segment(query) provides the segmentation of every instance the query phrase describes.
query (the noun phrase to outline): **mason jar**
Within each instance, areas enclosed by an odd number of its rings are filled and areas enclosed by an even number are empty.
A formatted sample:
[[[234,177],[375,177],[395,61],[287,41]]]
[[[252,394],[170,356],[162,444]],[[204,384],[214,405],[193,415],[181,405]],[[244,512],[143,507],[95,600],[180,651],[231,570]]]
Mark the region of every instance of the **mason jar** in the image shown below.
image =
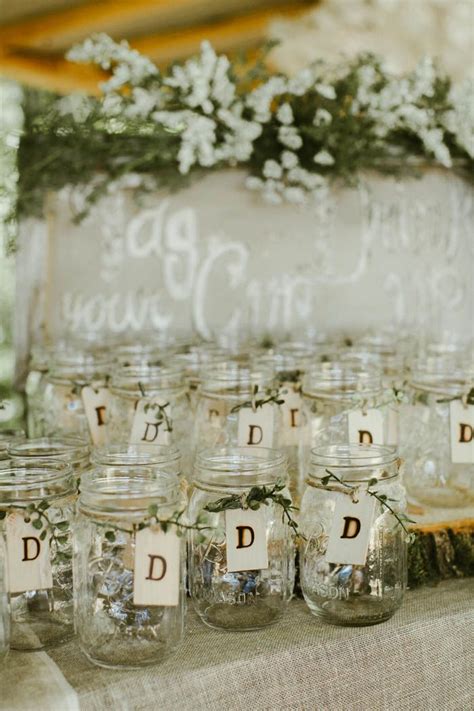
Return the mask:
[[[414,366],[409,388],[409,402],[403,406],[401,421],[402,456],[407,460],[404,481],[410,498],[421,504],[444,508],[468,506],[474,504],[474,372],[467,367],[463,368],[449,357],[429,357],[417,361]]]
[[[315,351],[312,347],[297,343],[293,344],[287,343],[283,352],[278,349],[257,358],[255,362],[255,367],[265,367],[272,370],[278,388],[281,405],[282,422],[281,437],[278,446],[284,450],[288,460],[290,492],[295,503],[299,504],[301,493],[301,485],[298,466],[298,455],[300,448],[309,442],[305,442],[308,432],[303,410],[302,385],[304,375],[311,366],[315,358]]]
[[[299,455],[300,481],[304,481],[309,463],[309,454],[312,447],[328,444],[362,443],[391,444],[395,436],[390,427],[389,409],[394,407],[395,399],[392,393],[388,393],[383,389],[382,372],[375,364],[368,367],[342,361],[332,361],[314,365],[306,375],[303,384],[303,416],[307,430]]]
[[[145,365],[118,367],[113,371],[110,383],[110,404],[108,428],[108,444],[139,444],[143,446],[168,445],[179,446],[183,459],[183,469],[187,470],[189,453],[188,443],[191,429],[189,399],[184,381],[182,365],[173,363],[172,365],[150,366]]]
[[[66,350],[56,355],[47,374],[43,402],[44,436],[71,435],[79,436],[95,444],[100,444],[104,437],[106,428],[108,399],[107,382],[111,366],[107,357],[77,350]]]
[[[189,542],[189,588],[194,608],[204,623],[209,626],[229,630],[248,630],[257,629],[276,622],[284,613],[292,593],[294,573],[294,551],[292,530],[287,522],[284,509],[272,498],[265,498],[264,494],[279,486],[278,491],[289,501],[289,493],[286,488],[286,460],[282,453],[273,449],[241,447],[204,451],[197,455],[194,474],[194,486],[189,505],[190,521],[206,515],[209,529],[199,532],[191,531]],[[255,500],[263,497],[266,502],[258,505]]]
[[[90,661],[100,666],[115,668],[135,668],[160,662],[175,651],[184,634],[185,596],[185,537],[181,528],[170,523],[165,531],[157,521],[182,520],[180,516],[185,507],[175,475],[138,466],[134,467],[116,467],[110,470],[98,469],[87,472],[82,479],[74,539],[75,623],[81,649]]]
[[[243,446],[272,448],[282,446],[283,422],[282,401],[271,369],[260,367],[242,366],[230,360],[212,367],[203,372],[202,384],[198,393],[197,407],[194,420],[193,451],[196,452],[206,448]]]
[[[354,626],[374,624],[388,620],[401,605],[406,586],[408,529],[407,529],[405,492],[399,477],[400,460],[395,449],[378,445],[338,444],[312,449],[310,467],[300,512],[300,528],[303,539],[300,544],[300,582],[304,598],[312,613],[329,623]]]
[[[94,467],[104,469],[118,467],[122,469],[129,467],[139,471],[141,467],[149,468],[157,472],[163,471],[181,476],[181,456],[178,448],[172,445],[145,445],[117,444],[93,449],[91,456],[91,462]]]
[[[73,635],[72,616],[72,550],[70,529],[74,511],[76,490],[75,479],[71,466],[63,462],[45,461],[35,466],[0,469],[0,521],[7,551],[9,591],[11,610],[11,649],[35,651],[51,647],[69,639]]]
[[[183,364],[185,381],[187,386],[193,412],[195,411],[197,402],[197,392],[202,382],[202,373],[211,366],[221,363],[228,359],[228,355],[226,351],[213,343],[205,343],[189,347],[186,352],[181,353],[178,357],[179,362]]]
[[[90,448],[89,444],[86,440],[71,435],[59,437],[43,437],[21,441],[11,444],[7,450],[14,465],[41,466],[44,460],[58,460],[66,462],[72,466],[77,479],[79,479],[83,471],[89,466]]]
[[[8,593],[7,570],[7,555],[5,542],[3,536],[0,536],[0,664],[8,653],[10,646],[10,610]]]

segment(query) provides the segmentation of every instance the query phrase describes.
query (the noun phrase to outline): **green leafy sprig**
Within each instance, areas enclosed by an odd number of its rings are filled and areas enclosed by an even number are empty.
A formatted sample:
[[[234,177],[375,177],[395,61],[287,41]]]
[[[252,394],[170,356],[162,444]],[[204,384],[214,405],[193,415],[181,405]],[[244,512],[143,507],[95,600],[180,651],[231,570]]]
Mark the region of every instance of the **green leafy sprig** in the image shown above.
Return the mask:
[[[165,422],[167,431],[171,433],[173,430],[172,421],[165,409],[171,405],[168,401],[163,405],[153,401],[151,401],[144,406],[144,412],[147,413],[156,410],[158,414],[156,418],[158,422]],[[138,384],[142,397],[147,398],[146,392],[142,384],[139,380]]]
[[[131,529],[108,522],[102,522],[95,524],[106,529],[104,536],[111,543],[115,543],[117,531],[130,535],[130,534],[152,526],[160,528],[165,534],[173,526],[176,530],[176,535],[181,538],[188,530],[202,531],[214,528],[208,525],[207,517],[203,514],[199,515],[194,523],[186,523],[182,520],[185,510],[176,511],[168,518],[158,518],[158,504],[152,504],[148,507],[146,519],[137,524],[133,524]]]
[[[284,404],[285,400],[281,398],[279,390],[274,390],[270,389],[266,390],[264,396],[258,399],[256,397],[259,392],[259,387],[257,383],[253,387],[253,397],[252,399],[241,403],[235,406],[231,409],[231,413],[237,412],[244,408],[248,408],[257,409],[262,407],[266,404],[274,402],[275,404],[280,405]]]
[[[292,515],[292,511],[298,511],[297,507],[293,506],[290,498],[281,493],[285,488],[285,483],[276,483],[273,487],[259,486],[252,487],[249,492],[241,495],[237,494],[230,495],[209,503],[204,508],[204,510],[213,513],[219,513],[227,510],[236,509],[244,509],[257,510],[263,505],[267,506],[272,502],[282,508],[282,521],[287,523],[296,536],[305,540],[305,538],[299,530],[297,522]]]
[[[32,503],[25,506],[17,505],[11,505],[6,509],[0,510],[0,521],[4,520],[8,514],[19,510],[25,513],[24,519],[26,523],[30,523],[39,532],[39,539],[44,542],[49,532],[50,536],[50,547],[54,544],[56,548],[55,559],[61,562],[69,562],[72,557],[71,553],[60,549],[63,545],[67,544],[70,527],[69,521],[65,520],[52,522],[47,512],[50,507],[49,501],[43,500],[38,503]]]
[[[396,502],[397,500],[389,497],[385,494],[381,494],[377,491],[369,489],[380,481],[376,478],[371,478],[367,483],[367,493],[374,498],[386,509],[392,514],[399,524],[408,535],[411,535],[406,525],[406,524],[415,522],[402,513],[398,513],[391,505],[389,502]],[[327,476],[321,478],[321,482],[323,486],[328,486],[328,485],[332,479],[348,490],[348,493],[356,494],[360,487],[358,486],[351,485],[339,478],[338,476],[328,469],[326,468]]]
[[[474,388],[473,386],[465,396],[460,395],[449,398],[436,399],[436,403],[448,403],[453,401],[460,400],[466,403],[466,405],[474,405]]]

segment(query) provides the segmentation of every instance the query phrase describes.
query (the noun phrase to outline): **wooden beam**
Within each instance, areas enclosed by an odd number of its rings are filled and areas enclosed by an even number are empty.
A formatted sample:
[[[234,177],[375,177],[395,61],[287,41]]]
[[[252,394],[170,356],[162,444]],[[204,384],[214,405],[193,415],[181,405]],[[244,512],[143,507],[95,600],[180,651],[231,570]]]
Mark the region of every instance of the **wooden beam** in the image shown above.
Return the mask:
[[[17,82],[34,87],[64,94],[76,91],[81,91],[91,95],[100,95],[100,90],[98,84],[108,76],[94,66],[74,64],[63,59],[38,58],[34,56],[11,53],[0,55],[0,74]]]
[[[209,40],[215,49],[220,52],[246,48],[254,45],[264,40],[269,22],[279,16],[295,16],[303,12],[301,5],[293,3],[281,7],[276,13],[274,9],[266,10],[237,17],[224,21],[168,33],[153,35],[131,41],[131,45],[160,65],[164,65],[175,59],[186,57],[197,52],[203,40]]]
[[[221,20],[230,14],[250,12],[265,6],[279,7],[286,0],[226,0],[222,3],[215,0],[170,0],[103,0],[91,2],[6,26],[0,28],[0,39],[9,47],[14,49],[27,48],[52,52],[64,51],[74,43],[95,32],[106,32],[117,37],[132,36],[140,32],[147,32],[152,25],[161,31],[202,22],[205,23],[214,18]],[[307,0],[297,0],[296,5]]]

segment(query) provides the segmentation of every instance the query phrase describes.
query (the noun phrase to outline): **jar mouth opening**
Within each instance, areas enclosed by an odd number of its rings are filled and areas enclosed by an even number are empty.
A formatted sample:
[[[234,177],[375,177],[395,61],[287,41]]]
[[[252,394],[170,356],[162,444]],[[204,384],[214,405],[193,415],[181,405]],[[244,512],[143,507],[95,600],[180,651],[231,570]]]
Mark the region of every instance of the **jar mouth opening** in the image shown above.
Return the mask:
[[[31,466],[12,463],[12,466],[4,469],[0,468],[0,494],[13,491],[30,492],[44,486],[58,487],[58,491],[54,492],[63,494],[75,492],[76,487],[73,472],[71,465],[65,462],[56,460],[43,460],[39,466]]]
[[[307,374],[303,383],[303,393],[312,396],[316,396],[322,394],[331,396],[341,396],[357,394],[377,393],[382,390],[382,370],[378,367],[374,367],[369,371],[363,368],[348,364],[343,361],[329,361],[313,367]]]
[[[384,476],[383,479],[398,477],[398,465],[400,461],[397,448],[385,445],[363,444],[338,444],[312,448],[310,462],[312,467],[316,467],[324,469],[321,473],[311,472],[310,477],[319,480],[323,479],[333,470],[341,472],[343,481],[354,481],[347,477],[353,471],[356,475],[355,481],[362,481],[369,480],[374,477],[373,469],[385,467],[396,464],[397,470],[392,476]],[[370,475],[365,479],[360,478],[361,470],[370,469]]]
[[[174,501],[179,496],[179,481],[176,474],[162,470],[158,471],[139,465],[132,467],[125,466],[109,467],[105,470],[99,467],[93,469],[86,472],[81,479],[80,494],[79,500],[81,504],[93,508],[102,508],[105,504],[109,509],[115,502],[122,508],[128,504],[130,508],[136,507],[146,509],[148,504],[158,499],[163,499]]]
[[[169,445],[109,445],[104,447],[97,447],[93,449],[91,456],[92,463],[97,466],[123,467],[128,466],[161,466],[165,471],[168,464],[176,465],[181,460],[181,455],[178,449]]]
[[[110,384],[110,389],[116,391],[125,390],[123,391],[141,392],[140,384],[146,395],[147,388],[164,389],[162,390],[183,387],[184,375],[184,369],[180,364],[176,365],[157,365],[142,362],[128,365],[121,365],[113,369]]]
[[[70,436],[62,437],[45,437],[30,439],[15,443],[8,448],[8,454],[13,458],[18,458],[26,460],[43,459],[49,459],[53,460],[57,457],[62,458],[70,457],[73,459],[79,459],[88,457],[89,453],[89,446],[87,442],[80,437]]]
[[[255,484],[257,479],[263,479],[264,483],[278,480],[286,480],[287,474],[287,458],[280,450],[260,447],[234,447],[232,448],[210,449],[199,451],[196,456],[194,467],[195,481],[211,484],[226,483],[229,487],[233,484],[240,486]]]
[[[244,366],[233,362],[231,363],[222,363],[203,368],[201,372],[202,390],[207,391],[231,390],[251,392],[256,385],[260,388],[265,388],[271,386],[273,379],[273,372],[271,368],[265,367],[260,367]]]

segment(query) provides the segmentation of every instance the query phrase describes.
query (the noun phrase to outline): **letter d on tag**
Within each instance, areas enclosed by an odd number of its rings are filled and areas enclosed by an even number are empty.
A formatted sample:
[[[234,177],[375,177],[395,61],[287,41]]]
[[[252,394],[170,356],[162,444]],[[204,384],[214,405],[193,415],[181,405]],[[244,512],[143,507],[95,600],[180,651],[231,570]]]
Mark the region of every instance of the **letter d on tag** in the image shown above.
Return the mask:
[[[180,564],[180,558],[181,540],[173,530],[165,532],[158,530],[152,530],[148,527],[137,532],[135,538],[134,581],[133,601],[135,605],[154,606],[177,606],[179,602]]]
[[[365,565],[376,499],[365,492],[359,492],[357,504],[353,502],[350,496],[342,493],[334,494],[337,498],[334,512],[334,516],[325,556],[327,562],[337,564]]]
[[[82,388],[81,395],[92,441],[95,446],[105,444],[106,424],[107,424],[106,417],[107,410],[109,403],[110,393],[107,388],[99,388],[95,389],[89,385]]]
[[[39,538],[41,531],[36,530],[31,523],[26,522],[21,514],[14,513],[8,515],[6,521],[6,539],[7,545],[9,592],[17,593],[35,590],[50,589],[53,585],[50,555],[50,534],[47,535],[44,541]]]
[[[244,407],[239,410],[238,421],[238,446],[258,446],[271,448],[273,445],[274,409],[271,404],[267,404],[257,408],[255,412],[249,407]]]
[[[451,453],[451,462],[458,463],[474,464],[474,405],[469,405],[465,406],[461,401],[456,400],[450,403],[450,431]]]
[[[260,509],[256,511],[239,509],[234,509],[225,511],[226,546],[227,554],[227,572],[235,572],[268,568],[268,558],[266,532],[266,517],[264,509]]]

